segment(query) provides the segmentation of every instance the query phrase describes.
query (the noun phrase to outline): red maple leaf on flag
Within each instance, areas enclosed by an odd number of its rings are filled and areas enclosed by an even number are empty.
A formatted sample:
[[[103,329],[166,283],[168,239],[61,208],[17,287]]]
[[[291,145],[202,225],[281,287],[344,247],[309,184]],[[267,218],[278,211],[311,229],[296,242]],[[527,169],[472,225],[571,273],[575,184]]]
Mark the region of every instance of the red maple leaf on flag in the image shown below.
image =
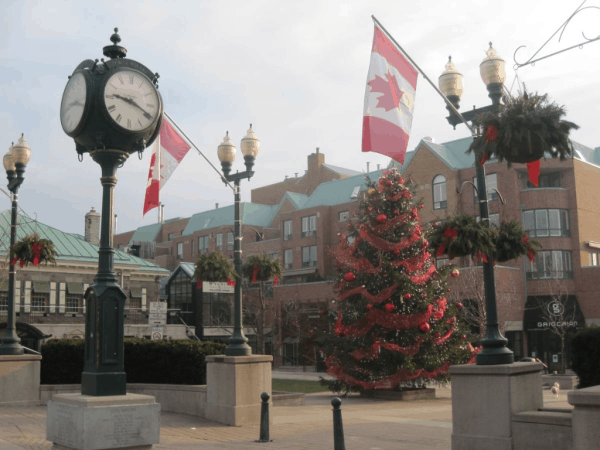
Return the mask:
[[[394,76],[388,70],[387,75],[387,80],[377,75],[374,80],[367,83],[371,88],[371,92],[379,92],[385,94],[377,98],[378,102],[377,107],[385,109],[386,112],[392,109],[398,108],[403,93],[400,88]]]

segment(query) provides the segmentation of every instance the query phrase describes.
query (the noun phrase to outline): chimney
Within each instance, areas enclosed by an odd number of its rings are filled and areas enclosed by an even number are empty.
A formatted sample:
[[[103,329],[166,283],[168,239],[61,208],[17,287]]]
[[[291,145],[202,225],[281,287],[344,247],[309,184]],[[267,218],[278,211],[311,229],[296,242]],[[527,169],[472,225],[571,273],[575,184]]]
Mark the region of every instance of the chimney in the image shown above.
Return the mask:
[[[380,168],[380,164],[377,164],[377,169],[379,172]]]
[[[368,162],[366,163],[367,167],[367,173],[369,173],[369,166],[370,162]]]
[[[298,176],[298,173],[295,173],[295,177],[297,180]]]
[[[215,209],[218,209],[219,207],[219,203],[215,203]]]
[[[288,176],[286,174],[285,176],[285,180],[283,181],[287,181],[288,180]]]
[[[85,220],[84,233],[85,241],[95,245],[99,246],[100,242],[100,223],[101,215],[92,207],[90,212],[85,215]]]
[[[324,154],[320,153],[318,146],[316,149],[316,153],[310,154],[308,157],[308,173],[314,173],[318,172],[320,168],[325,162],[325,158]]]

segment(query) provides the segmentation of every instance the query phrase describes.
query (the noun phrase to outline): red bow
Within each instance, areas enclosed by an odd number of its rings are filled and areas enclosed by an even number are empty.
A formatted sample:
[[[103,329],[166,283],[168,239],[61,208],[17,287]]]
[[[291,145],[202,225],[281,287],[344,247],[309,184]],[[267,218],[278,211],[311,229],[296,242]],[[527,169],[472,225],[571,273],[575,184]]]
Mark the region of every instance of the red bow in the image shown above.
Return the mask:
[[[196,285],[197,289],[201,290],[202,288],[202,279],[198,278],[197,280],[197,284]]]
[[[235,286],[236,282],[235,281],[228,278],[226,279],[228,286]]]
[[[486,143],[496,140],[498,137],[498,132],[497,128],[493,125],[489,125],[486,129],[486,132],[485,137]]]
[[[275,275],[274,280],[274,286],[277,286],[278,284],[278,275]]]
[[[256,283],[258,274],[261,268],[260,264],[255,266],[253,268],[252,274],[252,278],[251,282],[252,284]]]
[[[19,259],[16,255],[11,263],[11,265],[16,265]]]
[[[39,264],[39,263],[41,251],[43,250],[44,246],[42,243],[33,243],[32,248],[34,255],[33,263],[35,267]]]

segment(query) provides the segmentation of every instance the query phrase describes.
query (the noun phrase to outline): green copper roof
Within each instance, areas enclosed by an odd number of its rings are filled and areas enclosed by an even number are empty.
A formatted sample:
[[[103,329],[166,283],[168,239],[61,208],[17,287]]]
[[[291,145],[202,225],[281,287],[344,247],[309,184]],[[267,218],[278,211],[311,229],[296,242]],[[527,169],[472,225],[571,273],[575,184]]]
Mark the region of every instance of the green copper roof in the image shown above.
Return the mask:
[[[193,279],[193,277],[195,270],[195,265],[194,263],[186,262],[181,262],[171,273],[169,277],[165,280],[165,285],[170,284],[171,281],[176,274],[181,270],[191,278]]]
[[[355,188],[359,186],[359,192],[366,190],[366,175],[373,179],[377,179],[381,176],[383,171],[372,171],[369,174],[362,174],[355,176],[323,183],[319,185],[308,199],[301,209],[306,209],[321,206],[332,206],[356,201],[358,197],[352,199],[352,194]]]
[[[197,231],[224,226],[233,226],[234,220],[234,205],[224,207],[210,210],[195,214],[191,217],[182,235],[191,235]],[[263,205],[251,203],[241,203],[241,218],[244,225],[252,226],[267,227],[270,225],[275,214],[280,205]]]
[[[160,222],[140,227],[135,231],[128,244],[129,247],[135,242],[154,242],[157,236],[161,229],[162,225]]]
[[[77,261],[89,263],[98,263],[98,246],[90,243],[70,233],[63,232],[47,225],[36,221],[25,215],[19,215],[17,229],[17,241],[32,233],[37,232],[41,238],[47,239],[53,242],[58,255],[56,259],[64,261]],[[162,272],[168,273],[168,270],[162,268],[154,264],[119,250],[114,250],[114,263],[119,264],[139,266],[139,270],[145,271]],[[2,234],[0,237],[0,254],[6,254],[10,244],[10,228],[11,212],[7,210],[0,213],[0,231]]]
[[[287,199],[293,204],[296,209],[300,209],[305,204],[309,197],[305,195],[291,192],[286,192],[280,203],[281,206],[286,199]]]
[[[324,167],[336,173],[344,175],[353,176],[361,174],[361,172],[341,167],[328,164],[323,164],[323,168]]]

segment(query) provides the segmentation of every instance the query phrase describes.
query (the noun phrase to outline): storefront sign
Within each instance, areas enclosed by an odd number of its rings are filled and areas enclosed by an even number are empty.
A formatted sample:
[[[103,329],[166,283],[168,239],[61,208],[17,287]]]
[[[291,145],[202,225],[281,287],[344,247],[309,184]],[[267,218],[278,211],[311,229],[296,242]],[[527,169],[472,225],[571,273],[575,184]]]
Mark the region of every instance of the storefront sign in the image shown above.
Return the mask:
[[[234,293],[235,286],[231,286],[226,282],[213,282],[203,281],[202,288],[203,292],[208,293]]]
[[[559,301],[554,300],[556,301],[549,302],[547,306],[547,309],[550,314],[555,316],[559,316],[563,314],[565,309],[564,310],[564,305]]]
[[[556,328],[571,327],[577,327],[579,322],[575,321],[555,321],[557,322],[552,321],[554,322],[538,322],[537,324],[537,328],[540,329]]]

